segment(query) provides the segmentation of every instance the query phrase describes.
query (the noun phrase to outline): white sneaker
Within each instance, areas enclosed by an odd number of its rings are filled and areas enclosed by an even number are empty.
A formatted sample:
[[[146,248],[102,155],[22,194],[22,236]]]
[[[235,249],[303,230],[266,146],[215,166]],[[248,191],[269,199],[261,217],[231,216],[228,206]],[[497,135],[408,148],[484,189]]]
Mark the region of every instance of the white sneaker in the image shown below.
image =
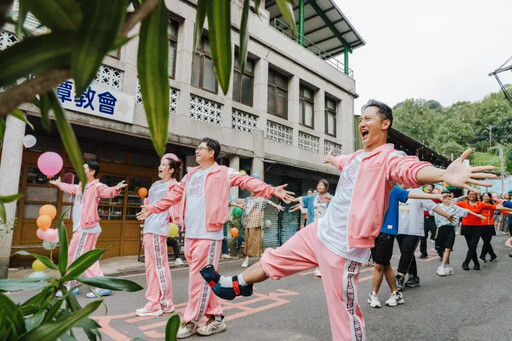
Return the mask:
[[[378,298],[378,296],[374,295],[373,296],[373,292],[371,292],[368,297],[367,302],[368,303],[369,303],[372,308],[381,308],[381,304]]]
[[[144,307],[145,308],[138,309],[136,310],[136,314],[139,316],[159,316],[163,314],[163,312],[161,309],[153,310],[148,309]]]
[[[317,267],[314,272],[314,277],[320,277],[322,276],[320,271],[318,267]]]
[[[162,310],[164,314],[169,314],[174,312],[175,311],[175,307],[173,306],[172,308],[166,309],[162,309]]]
[[[222,254],[221,257],[221,259],[231,259],[232,257],[228,254]]]
[[[59,290],[56,294],[56,296],[54,297],[58,298],[62,298],[63,296],[62,292]],[[78,295],[79,293],[79,288],[77,288],[71,293],[74,295]]]
[[[197,333],[204,336],[208,336],[213,334],[222,332],[226,330],[227,326],[224,320],[220,321],[216,321],[214,317],[212,316],[206,323],[205,325],[197,329]]]
[[[449,264],[445,269],[445,271],[444,269],[446,275],[453,275],[454,273],[453,269]]]
[[[180,266],[183,265],[183,262],[181,258],[176,258],[175,260],[175,264],[176,266]]]
[[[443,276],[443,277],[447,275],[446,271],[445,273],[445,269],[444,265],[440,265],[437,269],[436,272],[439,276]]]
[[[249,265],[249,259],[247,256],[241,265],[242,268],[247,268]]]
[[[89,298],[97,298],[97,294],[98,295],[102,297],[105,296],[109,296],[112,292],[111,290],[105,289],[97,288],[92,290],[95,292],[90,292],[86,294],[86,297]]]
[[[392,307],[394,307],[398,305],[399,304],[403,304],[404,302],[403,296],[401,292],[397,291],[393,292],[392,292],[389,298],[385,303],[385,305]]]
[[[196,323],[191,321],[186,323],[184,322],[181,324],[177,334],[177,338],[180,339],[186,338],[191,336],[195,334],[198,328],[197,324]]]

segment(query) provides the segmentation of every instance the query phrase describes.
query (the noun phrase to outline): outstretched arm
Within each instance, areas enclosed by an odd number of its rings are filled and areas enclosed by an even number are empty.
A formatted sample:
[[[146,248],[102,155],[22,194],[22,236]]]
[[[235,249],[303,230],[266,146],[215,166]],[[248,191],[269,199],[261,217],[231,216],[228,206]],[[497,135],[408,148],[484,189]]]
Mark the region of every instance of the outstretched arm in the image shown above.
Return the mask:
[[[50,184],[57,186],[59,189],[68,194],[72,195],[76,195],[77,191],[78,191],[79,185],[71,184],[69,184],[61,182],[60,177],[55,180],[50,180]]]
[[[284,211],[284,207],[279,204],[276,204],[270,200],[267,200],[267,203],[272,206],[276,208],[279,211]]]
[[[286,191],[287,184],[286,184],[275,187],[273,187],[256,178],[237,172],[229,168],[229,178],[230,186],[233,187],[237,186],[243,189],[246,189],[253,193],[257,196],[262,197],[268,199],[273,195],[278,198],[282,200],[286,203],[290,203],[290,201],[293,197],[294,192]]]
[[[104,198],[112,198],[120,194],[122,188],[126,187],[127,185],[123,179],[121,182],[120,182],[116,185],[112,187],[109,187],[103,184],[99,186],[96,187],[97,192],[99,197]]]
[[[451,196],[452,195],[447,193],[445,194],[426,193],[422,191],[411,191],[410,193],[409,191],[408,199],[433,199],[442,200],[446,198],[450,198]]]
[[[494,166],[484,166],[472,167],[464,165],[464,161],[472,153],[472,149],[467,149],[459,158],[455,160],[448,166],[446,170],[441,169],[431,166],[424,167],[419,170],[416,175],[417,181],[421,183],[434,183],[443,181],[450,185],[464,188],[473,192],[479,193],[480,191],[468,185],[470,184],[479,186],[490,187],[491,183],[484,182],[476,179],[493,179],[498,177],[494,174],[484,173],[486,171],[490,171],[494,170]]]
[[[155,213],[160,213],[170,209],[173,206],[180,202],[183,194],[186,183],[185,179],[178,184],[174,186],[167,192],[165,197],[161,199],[152,205],[141,205],[142,211],[137,214],[137,219],[141,221],[144,220],[152,214]]]
[[[447,218],[450,222],[455,223],[457,219],[457,218],[455,214],[451,214],[445,211],[441,208],[438,206],[437,206],[432,210],[436,213]]]

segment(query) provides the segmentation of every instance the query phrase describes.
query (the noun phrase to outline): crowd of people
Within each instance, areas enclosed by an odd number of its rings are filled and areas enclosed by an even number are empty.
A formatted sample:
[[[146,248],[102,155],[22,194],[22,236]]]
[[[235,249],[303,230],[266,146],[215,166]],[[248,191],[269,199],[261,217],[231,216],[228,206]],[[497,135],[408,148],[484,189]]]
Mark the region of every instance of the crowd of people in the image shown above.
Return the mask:
[[[395,149],[386,142],[393,120],[392,109],[382,102],[371,100],[363,107],[359,123],[359,132],[364,148],[352,154],[334,156],[331,150],[324,161],[341,172],[334,196],[327,194],[329,183],[323,179],[318,182],[316,193],[297,198],[282,185],[274,187],[258,179],[216,163],[221,148],[219,142],[205,137],[195,150],[197,167],[190,167],[180,182],[175,179],[181,161],[173,154],[165,154],[157,171],[160,178],[149,190],[149,196],[136,218],[144,222],[144,244],[146,260],[147,304],[135,312],[140,316],[156,316],[174,311],[171,277],[168,264],[166,247],[169,221],[180,224],[184,230],[184,252],[189,268],[188,301],[177,338],[186,338],[195,334],[210,335],[227,330],[219,298],[228,299],[253,295],[253,284],[270,278],[276,280],[305,270],[317,268],[325,292],[333,340],[366,340],[365,324],[356,294],[360,266],[368,262],[372,253],[375,264],[375,276],[368,303],[376,307],[378,290],[384,276],[390,286],[391,296],[385,304],[395,306],[405,301],[399,290],[405,286],[418,286],[419,280],[414,253],[426,230],[433,231],[432,220],[436,223],[436,248],[443,259],[438,275],[452,274],[449,252],[453,245],[456,216],[462,216],[463,233],[468,244],[468,253],[462,268],[466,270],[472,260],[475,269],[479,269],[475,240],[485,235],[485,252],[479,256],[495,258],[486,228],[495,210],[507,210],[512,204],[482,202],[471,192],[479,192],[469,185],[488,186],[482,179],[495,178],[491,166],[469,167],[462,162],[471,154],[469,149],[444,170]],[[257,256],[261,255],[261,228],[264,206],[271,205],[282,211],[281,206],[267,200],[273,196],[287,204],[294,202],[307,213],[306,225],[284,244],[276,249],[267,248],[259,260],[236,276],[222,276],[217,270],[222,248],[223,226],[228,219],[229,190],[232,186],[251,191],[251,197],[242,204],[246,214],[246,246],[249,254]],[[84,208],[73,217],[77,229],[72,238],[69,257],[74,258],[94,247],[100,231],[97,206],[101,197],[116,196],[125,185],[124,181],[111,189],[96,180],[99,170],[97,163],[89,161],[85,164],[88,184],[83,194],[75,197],[75,206]],[[440,182],[470,190],[468,196],[454,205],[450,193],[427,193],[419,189],[423,185]],[[397,239],[401,254],[396,277],[390,265],[394,239]],[[71,192],[70,188],[57,181],[60,189]],[[369,197],[355,193],[373,193]],[[205,316],[207,320],[205,325],[199,326]],[[426,217],[423,210],[433,212]],[[77,289],[68,283],[70,291]],[[96,295],[108,294],[97,290]],[[77,185],[73,193],[81,190]]]

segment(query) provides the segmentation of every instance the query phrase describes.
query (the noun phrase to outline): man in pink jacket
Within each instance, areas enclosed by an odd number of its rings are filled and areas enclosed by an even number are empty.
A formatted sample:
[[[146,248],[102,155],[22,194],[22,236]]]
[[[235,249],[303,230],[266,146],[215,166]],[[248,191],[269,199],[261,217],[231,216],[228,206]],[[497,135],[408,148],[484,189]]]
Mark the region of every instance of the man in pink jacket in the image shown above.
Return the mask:
[[[269,198],[273,195],[289,203],[292,193],[285,190],[286,185],[275,187],[270,186],[259,180],[227,167],[218,165],[215,161],[220,152],[220,145],[218,141],[208,138],[204,138],[196,149],[195,154],[198,167],[188,168],[188,172],[181,182],[170,190],[165,197],[150,206],[144,205],[142,210],[137,216],[139,220],[143,220],[153,213],[159,213],[167,210],[172,206],[179,204],[180,210],[179,214],[185,231],[185,256],[190,267],[189,278],[189,297],[182,324],[178,332],[178,338],[185,338],[195,334],[208,335],[224,331],[227,327],[223,319],[222,310],[219,298],[214,295],[210,295],[211,290],[208,284],[201,278],[200,269],[209,264],[217,266],[220,258],[223,236],[223,225],[228,219],[229,188],[236,186],[250,191],[257,196]],[[198,328],[198,324],[205,315],[209,318],[205,326]]]
[[[84,192],[82,194],[81,183],[77,185],[60,182],[60,178],[50,181],[51,184],[58,186],[59,189],[68,194],[75,196],[73,210],[73,234],[68,251],[68,264],[70,264],[76,259],[88,251],[95,249],[97,240],[101,232],[101,228],[99,224],[98,205],[101,198],[112,198],[120,194],[122,188],[127,186],[124,180],[113,187],[109,187],[96,179],[100,168],[99,164],[95,161],[89,160],[85,160],[84,168],[87,182]],[[99,277],[103,276],[99,262],[95,262],[89,269],[84,272],[84,276],[89,277]],[[101,296],[109,295],[112,291],[104,289],[96,288],[94,293],[89,293],[85,296],[89,298],[96,298],[96,294]],[[76,286],[76,282],[68,283],[69,288]],[[74,289],[73,294],[78,294],[80,290]],[[62,293],[59,292],[56,296],[61,297]]]
[[[393,118],[391,108],[385,104],[371,99],[363,108],[358,127],[364,148],[350,155],[334,157],[331,152],[324,162],[331,163],[341,171],[340,177],[335,194],[323,218],[301,230],[282,246],[276,249],[267,249],[259,262],[254,264],[238,276],[232,277],[220,276],[212,264],[201,270],[203,277],[212,287],[214,292],[222,298],[231,299],[239,295],[249,296],[252,292],[252,285],[270,278],[277,279],[319,266],[322,274],[322,280],[326,297],[333,340],[365,340],[365,326],[361,310],[357,301],[357,284],[360,265],[368,260],[374,240],[379,233],[388,203],[389,194],[395,183],[404,184],[409,187],[417,187],[423,184],[443,181],[449,184],[470,189],[467,183],[490,186],[474,179],[481,178],[490,178],[496,176],[480,172],[493,169],[493,167],[468,167],[463,165],[463,160],[470,156],[471,150],[467,150],[445,170],[437,168],[426,162],[420,162],[415,156],[407,156],[402,152],[395,150],[392,144],[386,144],[388,134]]]

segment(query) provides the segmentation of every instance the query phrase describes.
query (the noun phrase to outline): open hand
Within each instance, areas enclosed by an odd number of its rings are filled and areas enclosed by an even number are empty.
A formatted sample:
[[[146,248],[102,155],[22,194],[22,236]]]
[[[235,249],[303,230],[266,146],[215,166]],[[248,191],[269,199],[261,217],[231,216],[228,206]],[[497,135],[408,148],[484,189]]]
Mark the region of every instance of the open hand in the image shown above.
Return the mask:
[[[125,180],[122,180],[122,181],[118,183],[115,187],[117,190],[118,188],[118,190],[123,188],[127,186],[127,183],[126,185]]]
[[[143,205],[141,206],[142,210],[138,213],[137,212],[136,216],[139,221],[142,221],[148,218],[151,214],[150,210],[149,209],[149,205]]]
[[[446,218],[452,223],[455,224],[457,221],[457,216],[454,214],[448,214],[450,215]]]
[[[50,182],[50,184],[57,186],[61,183],[60,177],[58,177],[58,178],[54,180],[52,180],[48,181]]]
[[[490,183],[477,180],[475,179],[494,179],[498,177],[494,174],[486,173],[483,172],[494,170],[494,166],[482,166],[472,167],[464,165],[463,163],[472,152],[472,149],[468,148],[462,155],[451,163],[445,171],[442,180],[451,186],[462,187],[468,190],[476,193],[480,193],[479,190],[468,185],[471,184],[479,186],[489,187],[493,186]]]
[[[281,211],[281,212],[285,210],[285,208],[283,206],[279,205],[277,205],[276,209],[277,207],[277,210]]]
[[[282,200],[287,204],[289,204],[293,198],[294,193],[289,191],[285,191],[287,190],[283,189],[289,185],[285,184],[283,185],[277,186],[274,191],[274,196]]]
[[[326,156],[323,162],[326,163],[328,163],[333,164],[335,158],[334,155],[334,151],[332,147],[331,148],[329,152]]]

